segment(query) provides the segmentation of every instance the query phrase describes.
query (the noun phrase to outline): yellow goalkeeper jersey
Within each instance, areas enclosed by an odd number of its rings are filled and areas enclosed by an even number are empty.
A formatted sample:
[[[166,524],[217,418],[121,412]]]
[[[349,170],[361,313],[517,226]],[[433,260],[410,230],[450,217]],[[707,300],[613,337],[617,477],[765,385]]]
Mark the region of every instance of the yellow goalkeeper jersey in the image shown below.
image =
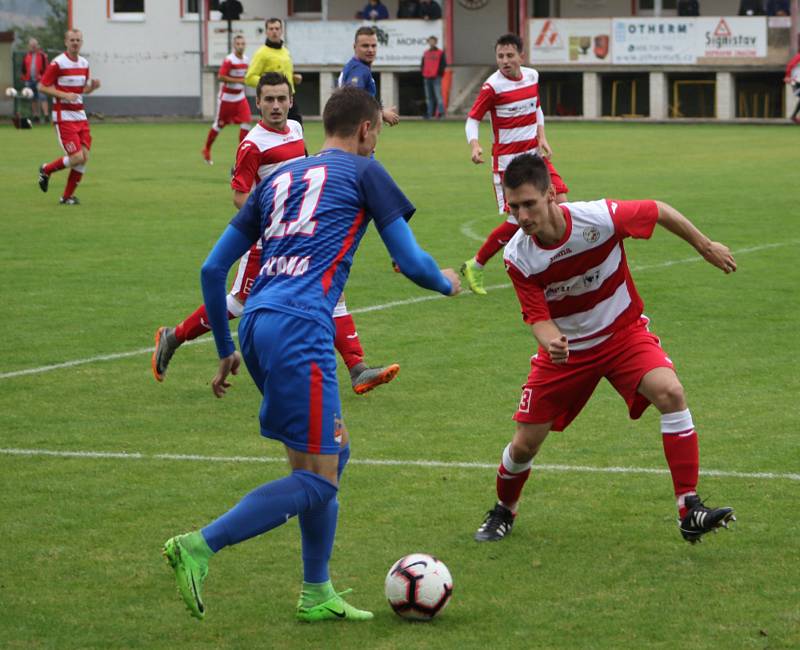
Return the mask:
[[[267,72],[278,72],[284,74],[289,82],[291,92],[294,94],[293,63],[288,49],[284,46],[279,48],[275,48],[263,45],[256,51],[251,60],[245,78],[245,83],[249,86],[256,87],[261,76]]]

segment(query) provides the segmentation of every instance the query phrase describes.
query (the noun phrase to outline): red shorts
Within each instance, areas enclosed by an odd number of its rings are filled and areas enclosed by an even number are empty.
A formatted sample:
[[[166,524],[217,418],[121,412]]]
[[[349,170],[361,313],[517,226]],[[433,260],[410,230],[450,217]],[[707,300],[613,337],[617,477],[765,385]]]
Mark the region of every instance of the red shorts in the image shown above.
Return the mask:
[[[551,431],[563,431],[580,412],[603,377],[607,379],[627,403],[631,419],[638,419],[650,403],[637,389],[644,375],[655,368],[664,367],[674,369],[673,363],[662,348],[658,337],[647,330],[646,323],[644,319],[618,332],[595,348],[570,354],[567,364],[559,365],[552,363],[547,356],[537,355],[531,359],[531,370],[527,382],[522,388],[521,401],[513,419],[519,422],[539,424],[553,421]]]
[[[505,198],[502,184],[503,172],[495,172],[493,175],[493,181],[495,196],[500,214],[511,213]],[[549,171],[551,182],[557,194],[566,194],[569,190],[562,178],[548,158],[543,159]],[[508,219],[516,224],[516,220],[512,217]]]
[[[251,291],[255,280],[260,270],[261,244],[260,238],[240,260],[236,277],[230,291],[231,294],[238,297],[243,302],[245,302]]]
[[[87,150],[91,149],[92,140],[88,121],[82,120],[80,121],[69,121],[54,123],[55,129],[61,145],[65,152],[69,155],[76,153],[85,147]]]
[[[247,99],[243,99],[237,102],[230,102],[218,101],[217,115],[215,121],[216,126],[221,128],[228,124],[247,124],[252,120],[251,109]]]

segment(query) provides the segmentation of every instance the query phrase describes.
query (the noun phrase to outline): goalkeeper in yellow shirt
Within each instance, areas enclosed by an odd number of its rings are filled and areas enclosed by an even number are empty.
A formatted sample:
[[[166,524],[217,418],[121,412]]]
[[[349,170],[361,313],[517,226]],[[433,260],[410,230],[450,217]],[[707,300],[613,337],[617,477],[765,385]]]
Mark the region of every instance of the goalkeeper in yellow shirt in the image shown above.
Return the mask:
[[[283,37],[283,24],[281,18],[273,18],[266,19],[266,32],[267,36],[265,44],[258,49],[251,59],[245,78],[245,83],[249,86],[256,87],[262,75],[267,72],[276,72],[281,73],[289,80],[291,93],[295,96],[295,85],[302,83],[302,75],[294,73],[292,60],[289,51],[284,44]],[[296,98],[294,98],[293,104],[289,111],[288,118],[302,123],[302,117],[300,113]]]

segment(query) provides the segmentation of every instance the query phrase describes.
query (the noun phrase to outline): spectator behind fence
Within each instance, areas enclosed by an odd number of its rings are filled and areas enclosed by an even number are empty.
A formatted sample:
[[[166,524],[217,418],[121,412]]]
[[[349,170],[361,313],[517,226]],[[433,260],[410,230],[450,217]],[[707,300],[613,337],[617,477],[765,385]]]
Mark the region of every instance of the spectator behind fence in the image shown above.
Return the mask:
[[[419,17],[428,20],[436,20],[442,18],[442,11],[440,5],[434,0],[420,0]]]
[[[399,19],[411,19],[420,17],[419,13],[420,9],[419,0],[400,0],[398,8],[397,17]]]
[[[789,0],[767,0],[766,7],[766,12],[768,16],[790,16],[790,4]]]
[[[219,10],[223,20],[239,20],[244,10],[242,3],[238,0],[224,0],[219,5]]]
[[[677,5],[677,16],[700,16],[699,4],[698,0],[678,0]]]
[[[762,0],[741,0],[738,15],[743,16],[747,16],[764,15],[765,13]]]
[[[389,18],[388,8],[379,0],[369,0],[364,9],[356,14],[356,18],[373,21],[384,20]]]
[[[38,90],[38,83],[41,79],[48,64],[48,58],[45,52],[40,49],[38,41],[34,38],[30,38],[28,44],[28,50],[23,58],[21,69],[21,79],[26,87],[31,89],[33,93],[31,106],[34,120],[38,122],[41,116],[46,122],[48,116],[48,102],[46,96],[40,94]]]
[[[446,65],[444,51],[437,47],[438,40],[436,36],[430,36],[427,41],[430,48],[423,54],[421,65],[421,72],[423,79],[427,107],[426,120],[434,116],[440,118],[444,117],[445,110],[442,98],[442,90],[441,85]]]

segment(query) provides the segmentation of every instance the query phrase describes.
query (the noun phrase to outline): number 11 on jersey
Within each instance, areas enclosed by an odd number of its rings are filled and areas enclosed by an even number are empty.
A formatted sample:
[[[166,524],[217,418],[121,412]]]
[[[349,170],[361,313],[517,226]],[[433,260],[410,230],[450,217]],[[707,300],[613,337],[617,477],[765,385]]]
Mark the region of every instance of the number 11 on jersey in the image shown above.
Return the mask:
[[[327,175],[326,166],[310,167],[302,178],[307,184],[297,216],[293,219],[283,220],[291,215],[285,215],[285,207],[293,180],[292,173],[288,171],[278,175],[272,182],[274,197],[270,224],[264,233],[264,239],[278,238],[297,235],[313,236],[317,223],[314,217],[326,180]]]

